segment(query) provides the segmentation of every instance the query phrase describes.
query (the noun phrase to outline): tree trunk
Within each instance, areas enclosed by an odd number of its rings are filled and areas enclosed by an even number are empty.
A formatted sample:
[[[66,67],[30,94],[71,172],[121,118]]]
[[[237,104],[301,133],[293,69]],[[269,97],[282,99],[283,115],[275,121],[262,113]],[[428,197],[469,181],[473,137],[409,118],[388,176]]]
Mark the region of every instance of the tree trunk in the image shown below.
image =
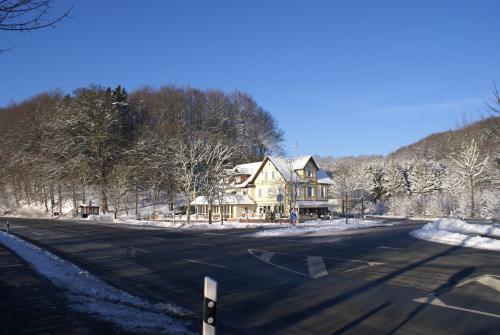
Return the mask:
[[[49,192],[50,192],[50,196],[51,212],[51,216],[53,215],[55,204],[55,198],[53,185],[50,185]]]
[[[345,219],[347,225],[348,223],[347,208],[348,198],[347,193],[345,196]]]
[[[101,205],[101,209],[104,214],[108,212],[109,211],[108,207],[107,196],[104,183],[101,182],[100,187],[100,195]]]
[[[82,186],[82,204],[85,204],[86,202],[86,190],[85,181]]]
[[[211,226],[212,222],[212,209],[211,205],[209,205],[208,212],[209,216],[208,214],[209,218],[209,223]]]
[[[136,217],[138,214],[138,210],[139,196],[139,192],[137,188],[137,187],[136,185],[135,194],[135,213]]]
[[[187,216],[187,223],[190,223],[191,209],[191,204],[190,200],[188,200],[186,212]],[[175,211],[174,214],[175,216]]]
[[[62,188],[60,183],[58,183],[58,203],[59,215],[62,215],[62,201],[63,203],[62,194]]]
[[[475,208],[474,189],[474,183],[472,177],[469,178],[470,188],[470,216],[471,218],[474,217],[475,213]]]
[[[79,215],[78,214],[77,198],[76,193],[75,186],[76,185],[72,184],[72,199],[74,208],[73,209],[73,215],[75,216]]]

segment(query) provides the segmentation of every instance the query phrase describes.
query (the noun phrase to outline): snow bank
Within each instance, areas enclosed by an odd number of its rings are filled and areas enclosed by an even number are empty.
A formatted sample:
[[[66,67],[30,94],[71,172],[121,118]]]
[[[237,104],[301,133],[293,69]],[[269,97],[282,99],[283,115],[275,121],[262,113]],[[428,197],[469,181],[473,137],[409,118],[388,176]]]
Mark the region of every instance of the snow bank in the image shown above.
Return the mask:
[[[113,221],[113,223],[146,226],[150,226],[168,228],[199,230],[214,230],[233,229],[256,228],[267,227],[265,228],[281,227],[284,225],[288,225],[288,223],[270,223],[248,222],[226,221],[221,226],[220,221],[216,220],[211,224],[205,221],[193,221],[189,223],[185,221],[179,221],[175,222],[169,221],[160,221],[138,220],[122,220],[118,219]]]
[[[500,227],[496,225],[470,224],[464,221],[457,219],[440,219],[435,222],[428,223],[421,228],[410,232],[412,236],[429,241],[453,245],[483,249],[488,250],[500,251],[500,240],[485,237],[477,236],[477,234],[491,236],[500,236]]]
[[[56,286],[66,291],[72,307],[76,310],[92,314],[103,319],[113,322],[122,328],[147,332],[151,331],[178,334],[192,334],[187,329],[187,323],[174,317],[192,315],[190,311],[169,303],[160,303],[154,304],[111,286],[83,269],[15,236],[1,232],[0,237],[0,242],[13,251],[36,269],[42,275],[46,277]]]
[[[453,218],[444,218],[428,224],[423,227],[428,227],[425,229],[435,229],[467,234],[476,234],[485,235],[496,236],[500,237],[500,225],[490,224],[476,224],[468,223],[462,220]]]
[[[356,219],[350,219],[348,224],[345,223],[345,219],[343,218],[331,221],[329,220],[309,221],[292,226],[289,225],[284,228],[270,229],[250,234],[248,236],[259,237],[293,236],[305,235],[317,232],[333,232],[349,230],[363,229],[373,227],[388,226],[392,226],[392,224],[382,224],[371,221]]]

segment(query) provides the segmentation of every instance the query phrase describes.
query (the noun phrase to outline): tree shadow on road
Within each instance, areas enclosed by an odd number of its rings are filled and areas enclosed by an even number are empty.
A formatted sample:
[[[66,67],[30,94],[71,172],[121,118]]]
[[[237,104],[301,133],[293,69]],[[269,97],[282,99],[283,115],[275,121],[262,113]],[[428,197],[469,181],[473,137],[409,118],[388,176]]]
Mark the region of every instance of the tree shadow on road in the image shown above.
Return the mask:
[[[436,297],[450,290],[466,278],[470,276],[475,271],[476,267],[467,267],[452,275],[447,282],[439,287],[430,294]],[[387,333],[388,335],[393,334],[414,318],[418,314],[424,310],[429,304],[422,304],[416,308],[408,314],[406,318],[390,331]]]
[[[260,334],[269,333],[274,333],[282,329],[284,324],[291,325],[297,323],[303,319],[316,314],[320,313],[325,310],[370,290],[374,289],[387,282],[407,272],[422,266],[427,263],[447,255],[462,248],[461,246],[453,246],[442,251],[434,255],[430,256],[387,274],[382,277],[355,288],[316,305],[300,311],[289,314],[284,317],[278,319],[274,319],[254,329],[256,333]],[[470,269],[465,269],[452,277],[446,285],[451,285],[452,282],[465,277],[466,273],[469,273]],[[367,314],[363,319],[358,321],[359,322],[372,316],[384,308],[376,309]]]

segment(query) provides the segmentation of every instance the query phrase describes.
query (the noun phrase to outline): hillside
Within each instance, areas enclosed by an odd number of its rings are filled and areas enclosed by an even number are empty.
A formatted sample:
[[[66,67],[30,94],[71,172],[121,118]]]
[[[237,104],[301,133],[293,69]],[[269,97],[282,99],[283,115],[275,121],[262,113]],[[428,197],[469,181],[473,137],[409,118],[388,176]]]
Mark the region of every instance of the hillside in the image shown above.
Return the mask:
[[[401,160],[419,158],[440,160],[448,157],[450,153],[456,151],[466,139],[475,138],[479,143],[480,153],[487,154],[491,157],[497,157],[500,146],[500,117],[491,117],[481,120],[459,129],[436,133],[428,136],[413,144],[402,147],[389,154],[389,158]]]

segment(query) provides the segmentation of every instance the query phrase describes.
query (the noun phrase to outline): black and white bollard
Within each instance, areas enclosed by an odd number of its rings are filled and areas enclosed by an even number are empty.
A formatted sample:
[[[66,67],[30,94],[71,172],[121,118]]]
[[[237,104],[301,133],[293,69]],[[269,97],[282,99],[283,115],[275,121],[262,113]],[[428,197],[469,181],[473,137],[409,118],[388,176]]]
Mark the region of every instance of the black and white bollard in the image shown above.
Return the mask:
[[[217,282],[209,277],[204,277],[204,301],[203,318],[203,322],[202,335],[215,335],[216,331],[216,311],[217,289]]]
[[[10,226],[9,222],[10,221],[6,220],[6,225],[5,229],[7,234],[9,234]]]

